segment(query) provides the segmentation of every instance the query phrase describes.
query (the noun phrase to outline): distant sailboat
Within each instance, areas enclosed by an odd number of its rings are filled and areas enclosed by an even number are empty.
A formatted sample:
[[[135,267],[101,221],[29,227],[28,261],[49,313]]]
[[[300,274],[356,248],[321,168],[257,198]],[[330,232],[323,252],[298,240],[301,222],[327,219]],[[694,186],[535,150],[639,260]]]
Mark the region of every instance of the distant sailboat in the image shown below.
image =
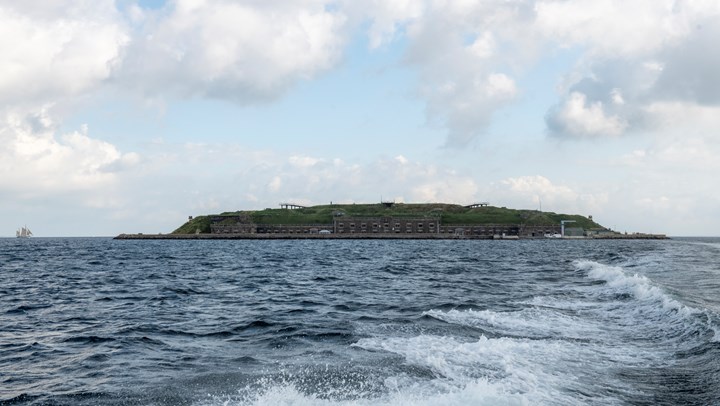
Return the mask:
[[[16,231],[16,237],[19,238],[27,238],[33,236],[33,235],[30,229],[25,226]]]

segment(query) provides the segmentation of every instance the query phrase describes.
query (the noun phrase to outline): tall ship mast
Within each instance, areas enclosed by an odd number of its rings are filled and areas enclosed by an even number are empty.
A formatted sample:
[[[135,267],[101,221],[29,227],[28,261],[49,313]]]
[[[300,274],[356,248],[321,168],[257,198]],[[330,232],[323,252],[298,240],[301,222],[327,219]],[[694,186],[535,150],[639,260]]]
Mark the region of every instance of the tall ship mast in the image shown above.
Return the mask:
[[[22,227],[16,231],[16,237],[19,238],[27,238],[33,236],[33,235],[31,231],[27,226],[24,226]]]

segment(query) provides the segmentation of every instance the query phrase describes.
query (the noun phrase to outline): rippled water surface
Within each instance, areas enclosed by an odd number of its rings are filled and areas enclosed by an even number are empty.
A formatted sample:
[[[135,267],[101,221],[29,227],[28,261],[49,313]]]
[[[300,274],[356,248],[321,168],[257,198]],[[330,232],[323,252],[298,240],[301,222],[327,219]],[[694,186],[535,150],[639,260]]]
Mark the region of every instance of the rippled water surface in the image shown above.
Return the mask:
[[[720,405],[720,239],[678,239],[667,241],[362,241],[340,240],[280,241],[117,241],[109,239],[0,239],[0,404],[221,405],[347,405],[648,404]]]

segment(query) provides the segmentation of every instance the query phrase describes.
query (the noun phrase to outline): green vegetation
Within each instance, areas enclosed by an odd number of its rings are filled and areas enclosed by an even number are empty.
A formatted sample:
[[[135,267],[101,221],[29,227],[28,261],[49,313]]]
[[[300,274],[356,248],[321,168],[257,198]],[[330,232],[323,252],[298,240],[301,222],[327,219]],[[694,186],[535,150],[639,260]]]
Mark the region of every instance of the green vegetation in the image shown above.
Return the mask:
[[[332,210],[318,210],[317,206],[301,209],[296,209],[292,210],[286,209],[267,209],[260,211],[252,212],[250,215],[254,223],[259,224],[286,224],[290,225],[309,224],[331,224],[333,217]]]
[[[586,217],[578,215],[570,215],[532,210],[519,210],[490,206],[486,207],[470,208],[458,205],[436,203],[424,204],[408,204],[399,203],[388,206],[380,204],[349,204],[323,205],[297,209],[269,209],[254,211],[242,211],[221,213],[217,215],[199,216],[183,225],[172,233],[177,234],[194,234],[198,229],[202,233],[210,233],[210,223],[236,223],[239,216],[244,217],[257,224],[284,224],[289,225],[312,224],[331,224],[334,216],[340,215],[358,217],[439,217],[442,225],[508,224],[545,225],[558,225],[561,220],[575,220],[567,227],[581,227],[587,230],[605,228]]]
[[[174,234],[194,234],[198,232],[203,233],[210,233],[211,216],[198,216],[187,222],[171,233]]]

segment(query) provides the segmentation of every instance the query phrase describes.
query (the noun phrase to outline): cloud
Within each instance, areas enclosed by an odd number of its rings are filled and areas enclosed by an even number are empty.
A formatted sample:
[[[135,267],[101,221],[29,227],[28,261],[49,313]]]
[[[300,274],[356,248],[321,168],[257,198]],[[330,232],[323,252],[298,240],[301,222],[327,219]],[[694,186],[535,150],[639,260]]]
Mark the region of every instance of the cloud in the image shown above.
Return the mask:
[[[65,195],[71,192],[82,192],[83,196],[92,195],[101,195],[116,181],[116,173],[136,166],[140,161],[139,155],[134,153],[123,154],[112,144],[90,137],[86,126],[78,131],[58,135],[56,124],[45,110],[40,113],[24,115],[16,112],[9,112],[0,123],[0,190],[18,197],[45,199],[52,196]],[[82,198],[77,199],[82,205]]]
[[[394,197],[414,202],[446,201],[466,204],[475,200],[479,187],[471,176],[460,174],[446,167],[414,161],[401,155],[391,158],[379,158],[367,163],[346,162],[340,159],[319,157],[310,158],[301,154],[286,155],[276,152],[259,152],[233,145],[202,144],[193,146],[191,150],[180,146],[164,145],[155,153],[146,152],[139,172],[152,171],[158,185],[141,187],[148,190],[161,190],[176,205],[189,205],[188,200],[197,194],[217,201],[221,210],[275,207],[279,201],[290,201],[308,204],[323,204],[329,202],[365,202]],[[224,172],[223,176],[216,176],[219,171]],[[136,188],[140,185],[127,185]]]
[[[122,49],[129,41],[128,32],[112,1],[106,0],[80,3],[76,1],[58,0],[51,3],[37,1],[0,1],[0,46],[3,56],[0,60],[0,105],[35,105],[66,98],[80,96],[91,90],[110,77],[113,64],[117,61]]]
[[[564,1],[559,0],[540,0],[535,2],[536,26],[540,32],[563,47],[586,46],[593,55],[604,57],[635,57],[640,54],[656,51],[671,42],[685,35],[689,29],[685,19],[689,17],[682,2],[660,2],[653,0],[638,0],[630,2],[619,0],[603,0],[599,1],[589,0]]]
[[[654,113],[652,106],[659,104],[692,105],[718,105],[720,98],[720,55],[708,51],[720,33],[715,22],[720,15],[720,5],[716,2],[674,2],[666,4],[653,1],[622,2],[609,0],[598,2],[587,1],[571,2],[547,1],[537,3],[537,27],[551,41],[559,41],[560,45],[580,47],[584,52],[581,62],[567,75],[558,104],[550,108],[546,120],[550,133],[560,136],[616,136],[629,133],[640,133],[660,128],[666,117]]]
[[[578,198],[578,194],[568,187],[555,185],[548,179],[539,175],[533,176],[524,176],[504,179],[500,183],[505,187],[507,191],[514,193],[520,196],[528,197],[537,200],[538,197],[542,199],[544,197],[549,200],[554,201],[572,201]]]
[[[628,126],[628,122],[616,115],[611,115],[607,114],[601,101],[596,101],[590,104],[587,101],[586,95],[574,91],[563,104],[549,113],[548,120],[548,126],[553,133],[560,133],[580,137],[615,136],[621,135]],[[620,98],[619,93],[610,94],[615,99]]]
[[[345,41],[345,15],[327,6],[327,2],[318,0],[251,2],[238,2],[227,0],[172,0],[159,10],[144,9],[133,3],[126,6],[112,0],[85,1],[77,0],[58,0],[50,4],[36,0],[19,2],[0,0],[0,49],[4,53],[0,63],[0,103],[32,106],[62,100],[73,105],[81,98],[95,94],[108,84],[137,93],[146,99],[169,98],[210,98],[230,100],[244,104],[272,100],[282,95],[297,82],[309,79],[334,67],[341,58]]]
[[[337,67],[354,30],[365,27],[371,50],[402,40],[404,64],[418,71],[416,94],[425,102],[427,122],[447,130],[446,146],[464,147],[485,133],[496,112],[523,97],[525,73],[560,49],[571,48],[582,54],[575,68],[566,75],[557,104],[548,107],[547,125],[552,135],[594,137],[613,136],[650,129],[663,118],[652,114],[648,107],[656,103],[720,104],[720,56],[711,50],[720,31],[715,22],[720,14],[720,3],[708,1],[662,3],[653,0],[625,1],[494,0],[481,2],[434,0],[417,1],[403,0],[358,2],[321,0],[242,2],[226,0],[175,0],[158,9],[143,8],[132,2],[61,0],[48,4],[35,0],[19,2],[0,0],[0,48],[5,56],[0,61],[0,103],[35,107],[56,102],[56,113],[112,84],[151,100],[179,98],[213,98],[248,104],[276,100],[297,84]]]
[[[268,191],[273,192],[278,192],[281,188],[283,183],[281,177],[277,176],[274,176],[267,185],[267,187]]]
[[[526,0],[471,2],[428,1],[416,2],[413,8],[402,1],[391,2],[384,6],[371,2],[362,14],[371,21],[368,33],[372,47],[401,38],[407,45],[403,61],[420,73],[416,93],[425,101],[428,123],[447,129],[446,146],[464,147],[485,133],[496,112],[516,101],[523,95],[523,75],[536,65],[554,57],[558,50],[572,49],[581,56],[574,69],[566,74],[558,103],[548,107],[546,122],[551,135],[597,138],[644,131],[654,126],[659,117],[649,114],[647,107],[653,103],[679,101],[700,104],[717,104],[720,91],[720,56],[708,52],[720,32],[714,23],[720,15],[720,4],[708,1],[663,3],[652,0],[627,1],[617,0],[590,1]]]
[[[607,206],[610,200],[610,196],[607,190],[581,190],[562,184],[558,184],[541,175],[522,176],[506,178],[494,184],[492,189],[488,193],[509,206],[517,208],[538,208],[542,206],[543,211],[553,211],[571,214],[580,213],[602,212]]]
[[[531,40],[516,48],[519,32],[531,17],[529,3],[492,1],[479,3],[430,1],[421,16],[410,20],[406,29],[406,35],[409,42],[405,60],[408,65],[417,68],[420,74],[418,93],[426,102],[428,122],[445,127],[448,132],[446,145],[450,147],[464,147],[484,133],[495,112],[514,101],[520,93],[515,77],[517,62],[524,60],[535,50]],[[508,45],[513,51],[524,50],[519,52],[507,52]]]
[[[367,32],[370,41],[369,45],[371,49],[375,49],[392,42],[405,27],[408,23],[422,16],[426,7],[423,1],[409,0],[371,0],[360,2],[350,0],[342,3],[343,8],[351,18],[358,20],[353,25],[362,25],[362,20],[369,20],[370,22]]]
[[[412,188],[410,192],[406,195],[410,202],[450,202],[458,204],[466,204],[473,203],[477,198],[478,191],[480,190],[475,180],[469,177],[455,176],[447,176],[450,174],[445,174],[446,178],[437,180],[430,180],[422,182],[418,185]]]
[[[720,28],[716,23],[720,13],[715,15],[713,19],[708,18],[697,21],[696,27],[681,43],[670,46],[659,52],[657,58],[663,62],[662,70],[653,89],[657,96],[656,100],[671,101],[683,101],[706,105],[720,105],[720,52],[708,52],[715,47],[720,36]]]
[[[30,0],[20,2],[0,1],[0,87],[0,192],[5,198],[5,206],[28,207],[52,200],[52,207],[43,210],[56,212],[60,210],[73,211],[71,207],[92,208],[120,207],[127,198],[115,192],[121,173],[132,170],[142,162],[137,153],[123,153],[114,145],[90,135],[86,125],[74,131],[60,131],[62,120],[112,78],[113,69],[130,41],[130,31],[112,0],[86,1],[61,0],[50,2]]]
[[[288,158],[288,162],[292,165],[301,168],[310,167],[316,165],[321,161],[319,159],[307,156],[293,155]]]
[[[142,25],[142,35],[138,35],[128,49],[116,74],[119,82],[144,92],[149,96],[186,97],[202,97],[231,100],[241,103],[251,103],[275,99],[300,80],[309,79],[335,65],[341,56],[344,40],[341,32],[345,21],[344,16],[325,7],[325,2],[315,0],[258,2],[238,2],[226,0],[176,0],[157,12]]]

